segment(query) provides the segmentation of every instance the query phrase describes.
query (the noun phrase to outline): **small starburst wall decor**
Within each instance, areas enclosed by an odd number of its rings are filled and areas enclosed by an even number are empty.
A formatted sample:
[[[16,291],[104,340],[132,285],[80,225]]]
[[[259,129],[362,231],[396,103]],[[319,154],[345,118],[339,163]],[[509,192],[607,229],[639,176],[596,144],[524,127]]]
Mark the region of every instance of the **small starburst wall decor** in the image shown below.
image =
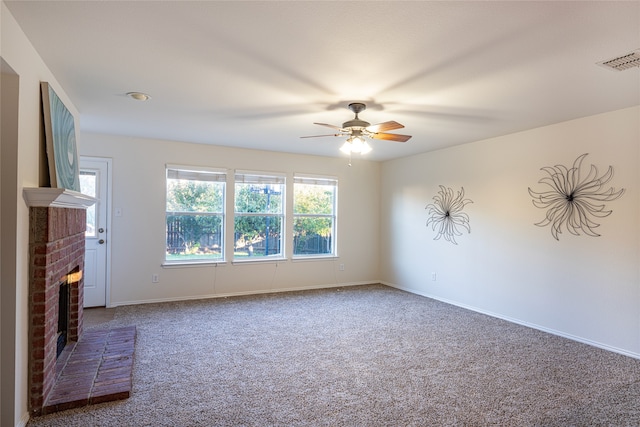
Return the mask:
[[[529,188],[529,193],[533,198],[533,204],[540,209],[546,209],[546,214],[544,220],[534,224],[541,227],[551,226],[551,234],[557,241],[564,228],[574,235],[579,236],[581,232],[587,235],[596,237],[601,235],[594,230],[601,225],[595,221],[610,215],[613,210],[607,210],[604,202],[616,200],[623,195],[625,189],[616,190],[612,187],[607,189],[606,184],[613,178],[613,169],[610,165],[607,172],[600,176],[597,167],[593,164],[585,177],[582,168],[582,163],[588,153],[579,156],[570,168],[562,165],[552,166],[540,168],[548,175],[537,181],[547,187],[547,191],[536,192]]]
[[[429,217],[426,223],[427,227],[431,226],[432,229],[437,232],[435,240],[443,238],[447,241],[457,245],[455,237],[462,235],[462,229],[466,229],[469,234],[470,232],[469,215],[463,211],[466,204],[473,203],[472,200],[464,198],[464,187],[454,195],[454,190],[440,185],[440,190],[437,195],[433,197],[434,203],[429,204],[424,208],[427,210]]]

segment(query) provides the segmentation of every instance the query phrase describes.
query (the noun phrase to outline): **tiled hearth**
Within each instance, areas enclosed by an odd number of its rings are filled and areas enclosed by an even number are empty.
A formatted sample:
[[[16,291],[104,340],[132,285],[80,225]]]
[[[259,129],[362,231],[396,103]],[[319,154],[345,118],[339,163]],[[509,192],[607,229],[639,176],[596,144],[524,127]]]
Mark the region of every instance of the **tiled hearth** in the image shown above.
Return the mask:
[[[56,366],[57,380],[40,413],[45,414],[100,403],[128,398],[131,392],[134,345],[136,330],[134,326],[104,330],[92,330],[86,331],[78,342],[68,346],[58,359]]]
[[[29,245],[30,267],[29,311],[29,407],[32,414],[37,415],[89,404],[129,397],[135,335],[135,327],[83,333],[83,286],[86,216],[86,207],[93,204],[94,199],[68,190],[39,188],[24,190],[25,198],[30,208],[30,241]],[[65,333],[67,344],[58,357],[58,340]],[[66,322],[59,322],[60,313],[67,316]],[[61,286],[67,284],[69,291],[60,293]],[[68,304],[59,304],[68,297]]]

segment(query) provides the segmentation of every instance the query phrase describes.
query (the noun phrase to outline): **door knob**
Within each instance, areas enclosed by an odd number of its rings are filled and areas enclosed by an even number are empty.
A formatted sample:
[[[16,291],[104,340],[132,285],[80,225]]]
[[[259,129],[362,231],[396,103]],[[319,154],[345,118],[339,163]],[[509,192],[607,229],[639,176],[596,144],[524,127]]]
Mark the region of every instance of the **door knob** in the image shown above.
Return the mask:
[[[103,239],[101,239],[97,242],[100,244],[104,244],[105,242],[105,240]]]

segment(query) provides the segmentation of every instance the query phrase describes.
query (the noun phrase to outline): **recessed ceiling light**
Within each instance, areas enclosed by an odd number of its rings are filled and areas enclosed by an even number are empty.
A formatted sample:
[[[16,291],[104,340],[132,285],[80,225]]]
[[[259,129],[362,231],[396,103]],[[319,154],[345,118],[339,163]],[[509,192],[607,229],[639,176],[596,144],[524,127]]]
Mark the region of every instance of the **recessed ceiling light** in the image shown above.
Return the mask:
[[[144,93],[140,92],[128,92],[127,95],[128,96],[133,99],[140,101],[146,101],[152,98],[148,95]]]

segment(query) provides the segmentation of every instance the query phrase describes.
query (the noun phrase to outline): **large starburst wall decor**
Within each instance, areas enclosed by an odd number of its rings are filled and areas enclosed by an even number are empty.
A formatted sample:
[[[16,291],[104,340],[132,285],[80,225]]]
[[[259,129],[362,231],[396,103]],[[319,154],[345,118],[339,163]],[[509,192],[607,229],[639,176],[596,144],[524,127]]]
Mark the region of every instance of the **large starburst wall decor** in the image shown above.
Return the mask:
[[[464,198],[464,187],[454,195],[454,190],[440,185],[440,190],[437,195],[433,197],[434,203],[429,204],[424,208],[427,210],[429,217],[426,223],[427,227],[431,226],[432,229],[437,232],[436,236],[433,240],[438,240],[443,237],[447,241],[457,245],[455,237],[462,235],[462,229],[466,229],[469,234],[470,232],[469,215],[463,211],[464,207],[469,203],[473,203],[472,200]]]
[[[543,220],[534,224],[541,227],[551,225],[551,234],[557,241],[564,228],[577,237],[581,232],[592,237],[601,236],[594,230],[601,225],[596,220],[610,215],[613,210],[607,210],[604,202],[615,200],[621,197],[626,189],[615,190],[612,186],[606,190],[606,184],[613,178],[613,167],[609,166],[608,171],[599,177],[597,167],[593,164],[585,177],[582,168],[582,163],[588,152],[579,156],[574,162],[572,167],[567,167],[563,165],[552,166],[540,168],[548,175],[537,181],[547,187],[547,191],[536,192],[529,187],[528,192],[533,198],[533,204],[540,209],[546,209],[546,214]]]

